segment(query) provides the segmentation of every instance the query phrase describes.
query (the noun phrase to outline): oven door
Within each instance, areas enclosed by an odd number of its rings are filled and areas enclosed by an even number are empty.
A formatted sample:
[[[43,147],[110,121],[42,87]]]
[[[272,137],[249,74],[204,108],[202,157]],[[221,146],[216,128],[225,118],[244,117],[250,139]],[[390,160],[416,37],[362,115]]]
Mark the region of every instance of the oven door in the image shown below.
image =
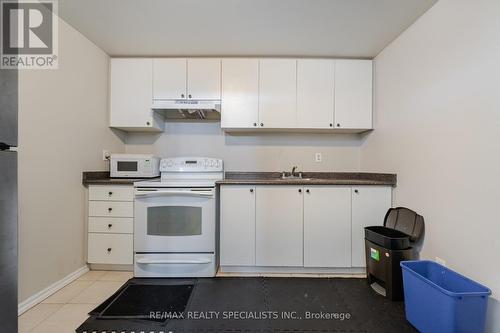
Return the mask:
[[[134,252],[140,253],[213,253],[215,249],[215,188],[135,188]]]

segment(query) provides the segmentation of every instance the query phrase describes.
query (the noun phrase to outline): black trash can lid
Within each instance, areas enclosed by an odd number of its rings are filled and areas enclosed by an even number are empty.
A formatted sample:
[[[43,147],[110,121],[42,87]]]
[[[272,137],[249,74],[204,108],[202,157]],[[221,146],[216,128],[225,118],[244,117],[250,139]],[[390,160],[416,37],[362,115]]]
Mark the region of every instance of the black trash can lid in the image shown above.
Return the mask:
[[[410,240],[417,243],[422,235],[424,228],[424,218],[412,210],[404,207],[398,207],[396,208],[390,208],[387,213],[384,220],[384,227],[391,228],[400,231],[410,236]]]

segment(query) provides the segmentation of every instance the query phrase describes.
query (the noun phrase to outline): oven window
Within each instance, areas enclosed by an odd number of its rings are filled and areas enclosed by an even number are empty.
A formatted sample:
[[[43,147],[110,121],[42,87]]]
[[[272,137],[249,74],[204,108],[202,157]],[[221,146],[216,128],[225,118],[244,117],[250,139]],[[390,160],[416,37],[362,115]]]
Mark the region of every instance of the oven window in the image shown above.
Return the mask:
[[[117,161],[117,171],[138,171],[138,162],[134,161]]]
[[[147,212],[147,235],[170,236],[182,236],[201,235],[202,231],[202,207],[177,206],[163,206],[159,207],[148,207]]]

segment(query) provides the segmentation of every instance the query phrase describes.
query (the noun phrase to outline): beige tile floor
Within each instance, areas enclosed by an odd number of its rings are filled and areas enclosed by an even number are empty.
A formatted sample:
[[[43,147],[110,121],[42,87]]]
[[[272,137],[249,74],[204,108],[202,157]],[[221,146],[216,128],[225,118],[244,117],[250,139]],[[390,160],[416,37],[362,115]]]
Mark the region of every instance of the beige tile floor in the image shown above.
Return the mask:
[[[90,271],[75,281],[60,290],[23,314],[19,318],[19,333],[74,333],[76,328],[88,318],[87,313],[103,301],[110,296],[130,278],[133,276],[132,272],[104,271]]]

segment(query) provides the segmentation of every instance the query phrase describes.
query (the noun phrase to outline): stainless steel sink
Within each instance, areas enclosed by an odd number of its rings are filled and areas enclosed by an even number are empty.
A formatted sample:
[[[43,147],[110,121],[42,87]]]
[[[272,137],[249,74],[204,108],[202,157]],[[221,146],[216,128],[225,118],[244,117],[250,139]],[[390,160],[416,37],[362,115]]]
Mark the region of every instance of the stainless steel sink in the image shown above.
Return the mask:
[[[294,177],[281,177],[278,179],[285,181],[307,181],[315,179],[313,178]]]

